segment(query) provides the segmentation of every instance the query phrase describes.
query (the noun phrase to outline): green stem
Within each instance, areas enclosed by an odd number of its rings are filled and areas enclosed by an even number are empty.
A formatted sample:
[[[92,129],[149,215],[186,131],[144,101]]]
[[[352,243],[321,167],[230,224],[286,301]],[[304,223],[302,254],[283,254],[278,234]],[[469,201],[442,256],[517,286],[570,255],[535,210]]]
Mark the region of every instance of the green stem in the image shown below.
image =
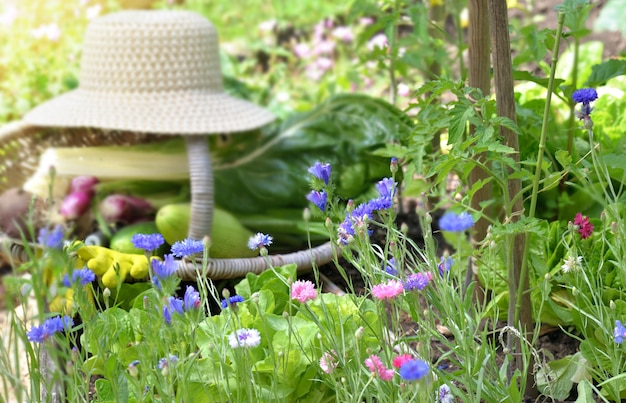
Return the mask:
[[[573,152],[573,144],[575,128],[575,104],[571,98],[569,102],[570,108],[570,114],[568,120],[568,132],[567,151],[571,156]],[[577,88],[578,76],[578,68],[579,50],[580,42],[577,36],[574,39],[574,57],[572,71],[572,86],[575,90]]]
[[[401,0],[396,0],[394,7],[394,17],[392,25],[390,30],[388,39],[389,49],[389,69],[390,85],[389,102],[391,105],[395,105],[397,96],[396,80],[395,73],[395,63],[394,63],[396,55],[395,54],[397,38],[397,26],[400,15],[401,4]]]
[[[533,188],[531,196],[531,202],[528,217],[534,217],[536,208],[538,191],[541,175],[543,158],[547,136],[548,123],[550,115],[551,98],[554,88],[554,80],[562,32],[565,16],[564,12],[559,12],[558,17],[558,23],[554,47],[553,46],[550,75],[548,85],[548,89],[545,106],[538,152]]]
[[[538,190],[541,177],[543,157],[547,136],[547,132],[552,92],[554,88],[554,80],[560,45],[565,16],[564,12],[559,12],[558,17],[558,23],[555,41],[552,53],[551,67],[548,85],[548,89],[543,119],[536,166],[535,174],[531,196],[531,199],[528,217],[533,218],[535,213],[538,195]],[[524,290],[525,279],[528,274],[528,256],[530,252],[530,241],[527,239],[524,245],[522,264],[516,299],[514,324],[518,324],[522,307],[522,298]]]

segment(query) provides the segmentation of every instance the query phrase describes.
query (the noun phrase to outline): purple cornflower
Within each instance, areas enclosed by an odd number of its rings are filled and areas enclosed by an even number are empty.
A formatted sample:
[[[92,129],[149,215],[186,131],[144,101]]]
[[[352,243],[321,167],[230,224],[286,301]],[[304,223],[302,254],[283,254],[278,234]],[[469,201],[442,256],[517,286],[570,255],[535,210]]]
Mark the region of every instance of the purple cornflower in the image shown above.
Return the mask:
[[[325,211],[327,202],[327,193],[324,191],[316,191],[314,190],[309,193],[306,197],[308,200],[314,204],[323,212]]]
[[[414,359],[405,362],[400,368],[399,373],[402,378],[408,381],[415,381],[420,379],[424,377],[429,371],[429,365],[425,362],[419,359]]]
[[[162,235],[158,233],[154,233],[152,234],[136,234],[132,236],[131,241],[134,247],[139,249],[143,249],[149,252],[151,252],[159,248],[165,241]]]
[[[173,254],[166,254],[163,261],[153,258],[151,261],[152,268],[155,276],[158,280],[161,280],[171,276],[176,272],[178,265],[174,258]]]
[[[446,212],[439,220],[439,226],[441,230],[453,232],[461,232],[471,228],[474,224],[473,218],[469,213],[465,212],[458,214],[451,212]]]
[[[615,343],[620,344],[622,344],[626,338],[626,329],[619,320],[616,320],[615,322],[614,335],[614,339]]]
[[[367,204],[368,209],[372,212],[376,211],[380,211],[389,209],[393,206],[393,202],[392,198],[388,197],[381,197],[374,199],[370,200]]]
[[[187,286],[183,299],[184,303],[184,308],[186,311],[197,308],[201,305],[200,296],[199,292],[195,290],[193,286]]]
[[[442,276],[450,270],[454,261],[451,256],[447,256],[447,258],[444,254],[441,258],[440,264],[438,266],[439,272]]]
[[[316,178],[324,182],[325,185],[328,185],[330,179],[331,173],[331,165],[328,163],[315,162],[313,166],[308,169],[308,172],[312,174]]]
[[[239,295],[235,295],[221,301],[221,304],[222,308],[226,309],[230,306],[234,307],[238,303],[244,302],[244,297]]]
[[[175,312],[179,314],[183,314],[184,311],[183,306],[184,304],[182,299],[171,296],[168,299],[168,307],[171,312]]]
[[[388,263],[385,268],[385,272],[391,275],[395,275],[394,276],[397,274],[396,263],[395,258],[391,257],[393,258],[389,259]]]
[[[68,275],[66,273],[62,281],[62,284],[67,287],[71,287],[72,284],[86,285],[94,281],[96,277],[94,272],[87,268],[76,270],[73,271],[71,281]]]
[[[349,215],[340,225],[338,229],[338,243],[345,246],[352,242],[354,235],[354,231]]]
[[[271,236],[258,232],[258,233],[251,237],[248,242],[248,246],[250,250],[260,249],[271,245],[272,243],[273,238]]]
[[[63,229],[61,225],[57,225],[51,230],[46,227],[40,228],[37,240],[39,244],[43,245],[45,247],[57,249],[61,249],[63,245],[63,239],[64,235],[63,233]]]
[[[171,324],[171,315],[170,308],[166,305],[165,304],[162,308],[162,313],[166,324],[169,325]]]
[[[429,282],[429,277],[422,273],[414,273],[409,275],[404,283],[404,290],[408,291],[411,290],[422,290],[427,286]]]
[[[74,325],[73,319],[69,316],[65,316],[62,318],[59,316],[46,319],[42,325],[33,327],[27,332],[28,341],[40,343],[43,342],[56,333],[68,330]]]
[[[204,245],[202,241],[195,240],[188,238],[186,240],[180,241],[175,242],[171,247],[171,251],[174,256],[182,258],[188,256],[194,255],[200,253],[202,253],[204,249]]]

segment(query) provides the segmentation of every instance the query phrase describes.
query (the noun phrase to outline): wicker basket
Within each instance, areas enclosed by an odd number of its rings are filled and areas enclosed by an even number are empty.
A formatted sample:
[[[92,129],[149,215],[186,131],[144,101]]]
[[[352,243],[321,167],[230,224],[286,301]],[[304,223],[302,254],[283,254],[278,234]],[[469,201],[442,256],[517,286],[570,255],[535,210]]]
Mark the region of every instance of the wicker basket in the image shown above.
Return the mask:
[[[92,129],[44,129],[28,125],[21,121],[17,121],[0,128],[0,155],[2,159],[0,166],[0,193],[12,187],[20,187],[37,168],[40,154],[48,147],[78,147],[108,145],[126,145],[153,142],[164,138],[166,136],[132,132],[107,131]],[[210,279],[222,279],[243,277],[248,273],[259,273],[273,266],[295,263],[300,271],[309,270],[314,264],[318,266],[330,262],[337,252],[330,242],[316,247],[292,253],[271,255],[264,257],[223,259],[209,259],[207,268],[203,271]],[[206,152],[193,155],[189,154],[191,181],[205,182],[208,178],[212,183],[212,173]],[[3,253],[6,259],[14,263],[25,262],[28,257],[20,241],[9,238],[0,232],[0,258]],[[184,280],[196,280],[198,263],[184,259],[178,261],[178,275]],[[192,195],[191,209],[201,216],[212,217],[213,205],[212,197],[208,200],[199,200]],[[199,239],[198,234],[207,234],[206,221],[199,226],[190,222],[190,237]],[[204,169],[194,169],[194,166],[209,167],[208,171]],[[211,176],[205,178],[197,176]]]

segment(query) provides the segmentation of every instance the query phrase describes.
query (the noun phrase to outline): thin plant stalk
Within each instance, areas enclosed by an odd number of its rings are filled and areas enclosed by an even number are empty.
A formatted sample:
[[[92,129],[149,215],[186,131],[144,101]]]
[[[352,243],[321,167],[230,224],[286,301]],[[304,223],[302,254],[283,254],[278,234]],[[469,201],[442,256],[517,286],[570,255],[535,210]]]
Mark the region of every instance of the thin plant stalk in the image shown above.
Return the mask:
[[[554,80],[556,68],[558,60],[558,53],[560,44],[560,40],[565,17],[564,13],[560,12],[558,16],[558,23],[555,43],[552,54],[551,67],[548,85],[548,89],[542,125],[540,140],[539,144],[535,174],[531,195],[530,206],[528,216],[532,218],[535,214],[538,195],[538,189],[541,178],[541,174],[543,158],[547,136],[547,130],[551,101],[551,97],[554,87]],[[524,246],[524,258],[522,264],[522,276],[528,276],[528,256],[530,252],[529,241]],[[517,323],[522,307],[522,291],[524,290],[519,289],[517,294],[515,318]]]

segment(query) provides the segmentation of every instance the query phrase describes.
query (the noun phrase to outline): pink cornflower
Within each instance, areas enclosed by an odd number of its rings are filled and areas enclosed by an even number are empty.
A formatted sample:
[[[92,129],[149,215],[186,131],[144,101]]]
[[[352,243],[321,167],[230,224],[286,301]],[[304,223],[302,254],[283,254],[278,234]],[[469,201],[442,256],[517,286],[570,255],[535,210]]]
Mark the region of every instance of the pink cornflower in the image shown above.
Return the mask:
[[[398,280],[389,280],[388,282],[376,285],[372,287],[372,293],[376,298],[381,300],[388,299],[392,299],[402,293],[404,289],[402,282]]]
[[[394,372],[392,369],[387,369],[381,361],[377,355],[372,355],[365,360],[365,364],[371,372],[379,376],[382,380],[387,381],[391,380],[393,378]]]
[[[577,213],[574,220],[574,224],[579,227],[577,228],[582,240],[588,238],[592,235],[594,227],[589,221],[588,217],[584,216],[580,213]]]
[[[397,94],[402,97],[407,97],[410,95],[411,91],[409,86],[403,83],[399,83],[397,87]]]
[[[329,351],[331,352],[324,352],[319,362],[320,368],[327,374],[332,373],[338,364],[336,358],[336,354],[334,350]]]
[[[346,26],[340,26],[336,28],[332,31],[333,38],[334,37],[342,41],[345,43],[349,43],[353,41],[354,39],[354,33],[353,33],[351,28]]]
[[[298,280],[292,284],[291,298],[297,300],[302,303],[317,298],[317,291],[315,290],[315,286],[311,281],[307,280]]]
[[[411,360],[414,359],[412,355],[408,354],[402,354],[400,355],[399,355],[394,358],[392,363],[394,367],[399,368],[406,362]]]

